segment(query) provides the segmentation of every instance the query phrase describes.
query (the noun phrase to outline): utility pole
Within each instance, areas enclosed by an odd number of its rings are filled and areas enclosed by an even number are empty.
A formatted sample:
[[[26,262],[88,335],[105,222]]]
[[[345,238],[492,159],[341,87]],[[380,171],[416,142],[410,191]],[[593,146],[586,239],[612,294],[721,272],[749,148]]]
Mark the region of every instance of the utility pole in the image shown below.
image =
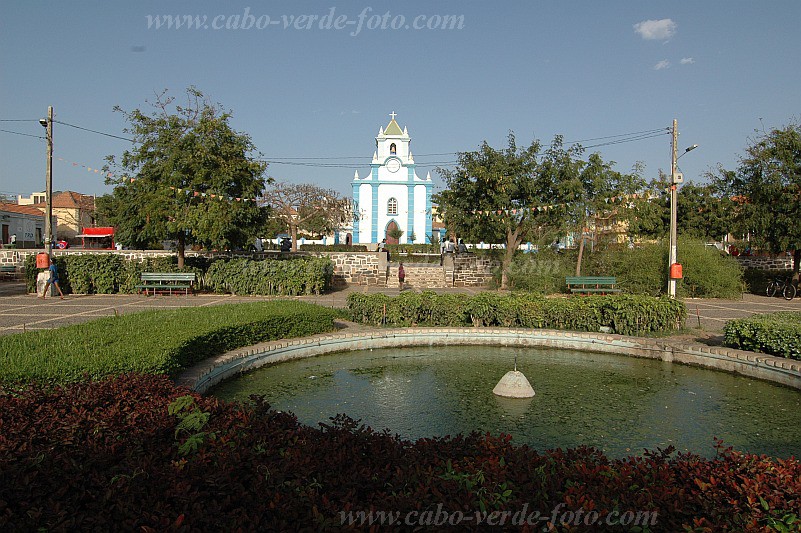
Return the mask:
[[[40,124],[46,127],[47,145],[47,160],[46,183],[46,207],[45,230],[45,248],[49,257],[52,251],[52,174],[53,152],[53,106],[48,106],[48,118],[40,120]]]
[[[676,280],[671,277],[671,266],[677,262],[677,185],[678,181],[677,172],[677,148],[678,136],[677,119],[674,119],[672,125],[671,171],[670,194],[670,223],[669,246],[668,273],[668,294],[671,299],[676,299]]]

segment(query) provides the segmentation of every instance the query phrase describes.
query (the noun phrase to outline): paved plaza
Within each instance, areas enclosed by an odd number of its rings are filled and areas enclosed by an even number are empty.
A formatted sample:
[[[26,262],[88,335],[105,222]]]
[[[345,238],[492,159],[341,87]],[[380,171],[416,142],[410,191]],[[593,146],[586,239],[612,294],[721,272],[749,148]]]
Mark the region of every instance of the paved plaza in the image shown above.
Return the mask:
[[[0,335],[53,328],[119,314],[128,314],[147,310],[205,306],[277,299],[277,297],[251,297],[215,294],[146,296],[121,294],[111,295],[67,295],[63,301],[58,298],[39,299],[34,294],[26,294],[24,282],[5,281],[0,283]],[[801,297],[792,301],[749,294],[745,294],[742,300],[700,299],[685,299],[688,313],[687,327],[712,337],[719,336],[727,320],[745,317],[755,314],[785,311],[801,311]],[[352,292],[369,293],[379,292],[394,296],[398,294],[398,288],[352,286],[320,296],[303,296],[296,299],[331,307],[345,308],[347,296]],[[441,293],[474,294],[482,290],[474,288],[434,289]]]

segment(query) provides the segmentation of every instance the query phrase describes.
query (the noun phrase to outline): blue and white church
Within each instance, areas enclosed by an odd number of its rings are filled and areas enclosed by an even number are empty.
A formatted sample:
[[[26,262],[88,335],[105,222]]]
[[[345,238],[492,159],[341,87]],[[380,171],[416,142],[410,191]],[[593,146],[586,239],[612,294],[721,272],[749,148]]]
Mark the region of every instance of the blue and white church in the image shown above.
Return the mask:
[[[384,239],[390,244],[427,243],[432,231],[432,212],[431,205],[432,183],[430,171],[423,180],[416,173],[414,159],[410,149],[410,137],[406,128],[401,129],[395,118],[397,114],[393,112],[386,128],[381,127],[376,138],[376,149],[373,156],[370,173],[361,179],[357,170],[352,182],[353,196],[357,217],[353,224],[353,244],[379,243]],[[403,232],[399,239],[394,239],[389,236],[396,228]]]

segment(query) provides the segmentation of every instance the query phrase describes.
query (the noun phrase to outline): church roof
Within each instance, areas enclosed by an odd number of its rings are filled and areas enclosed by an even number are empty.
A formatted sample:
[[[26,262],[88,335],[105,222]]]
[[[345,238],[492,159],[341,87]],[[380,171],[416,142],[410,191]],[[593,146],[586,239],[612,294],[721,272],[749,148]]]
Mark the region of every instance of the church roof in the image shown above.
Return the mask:
[[[403,132],[393,117],[390,122],[384,130],[384,135],[403,135]]]

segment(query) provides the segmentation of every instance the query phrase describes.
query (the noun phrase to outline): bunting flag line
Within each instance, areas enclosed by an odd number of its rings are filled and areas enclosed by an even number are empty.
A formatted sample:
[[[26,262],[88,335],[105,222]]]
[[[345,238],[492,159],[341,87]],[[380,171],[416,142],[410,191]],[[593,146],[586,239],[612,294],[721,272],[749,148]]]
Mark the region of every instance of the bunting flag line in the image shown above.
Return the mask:
[[[560,203],[558,204],[553,204],[534,206],[523,208],[504,209],[496,210],[477,210],[469,213],[482,216],[503,215],[522,216],[533,213],[544,212],[555,209],[567,207],[569,203]],[[617,204],[622,206],[624,202],[639,199],[647,199],[650,195],[641,193],[618,195],[603,199],[604,203],[609,204]]]
[[[183,193],[190,194],[194,197],[204,198],[208,197],[222,201],[226,200],[240,202],[257,202],[257,198],[251,198],[235,197],[212,193],[199,192],[184,188],[179,188],[171,186],[169,188],[179,193]],[[111,172],[104,172],[102,169],[94,168],[84,164],[67,160],[60,157],[55,158],[64,163],[70,164],[74,167],[80,167],[85,169],[89,172],[102,175],[107,178],[120,177]],[[134,183],[138,178],[121,177],[121,180],[128,183]]]
[[[83,164],[66,160],[60,157],[55,158],[62,162],[70,164],[74,167],[78,167],[85,168],[88,172],[92,172],[98,174],[102,174],[106,177],[113,177],[113,174],[109,172],[103,172],[102,169],[94,168],[88,166]]]

